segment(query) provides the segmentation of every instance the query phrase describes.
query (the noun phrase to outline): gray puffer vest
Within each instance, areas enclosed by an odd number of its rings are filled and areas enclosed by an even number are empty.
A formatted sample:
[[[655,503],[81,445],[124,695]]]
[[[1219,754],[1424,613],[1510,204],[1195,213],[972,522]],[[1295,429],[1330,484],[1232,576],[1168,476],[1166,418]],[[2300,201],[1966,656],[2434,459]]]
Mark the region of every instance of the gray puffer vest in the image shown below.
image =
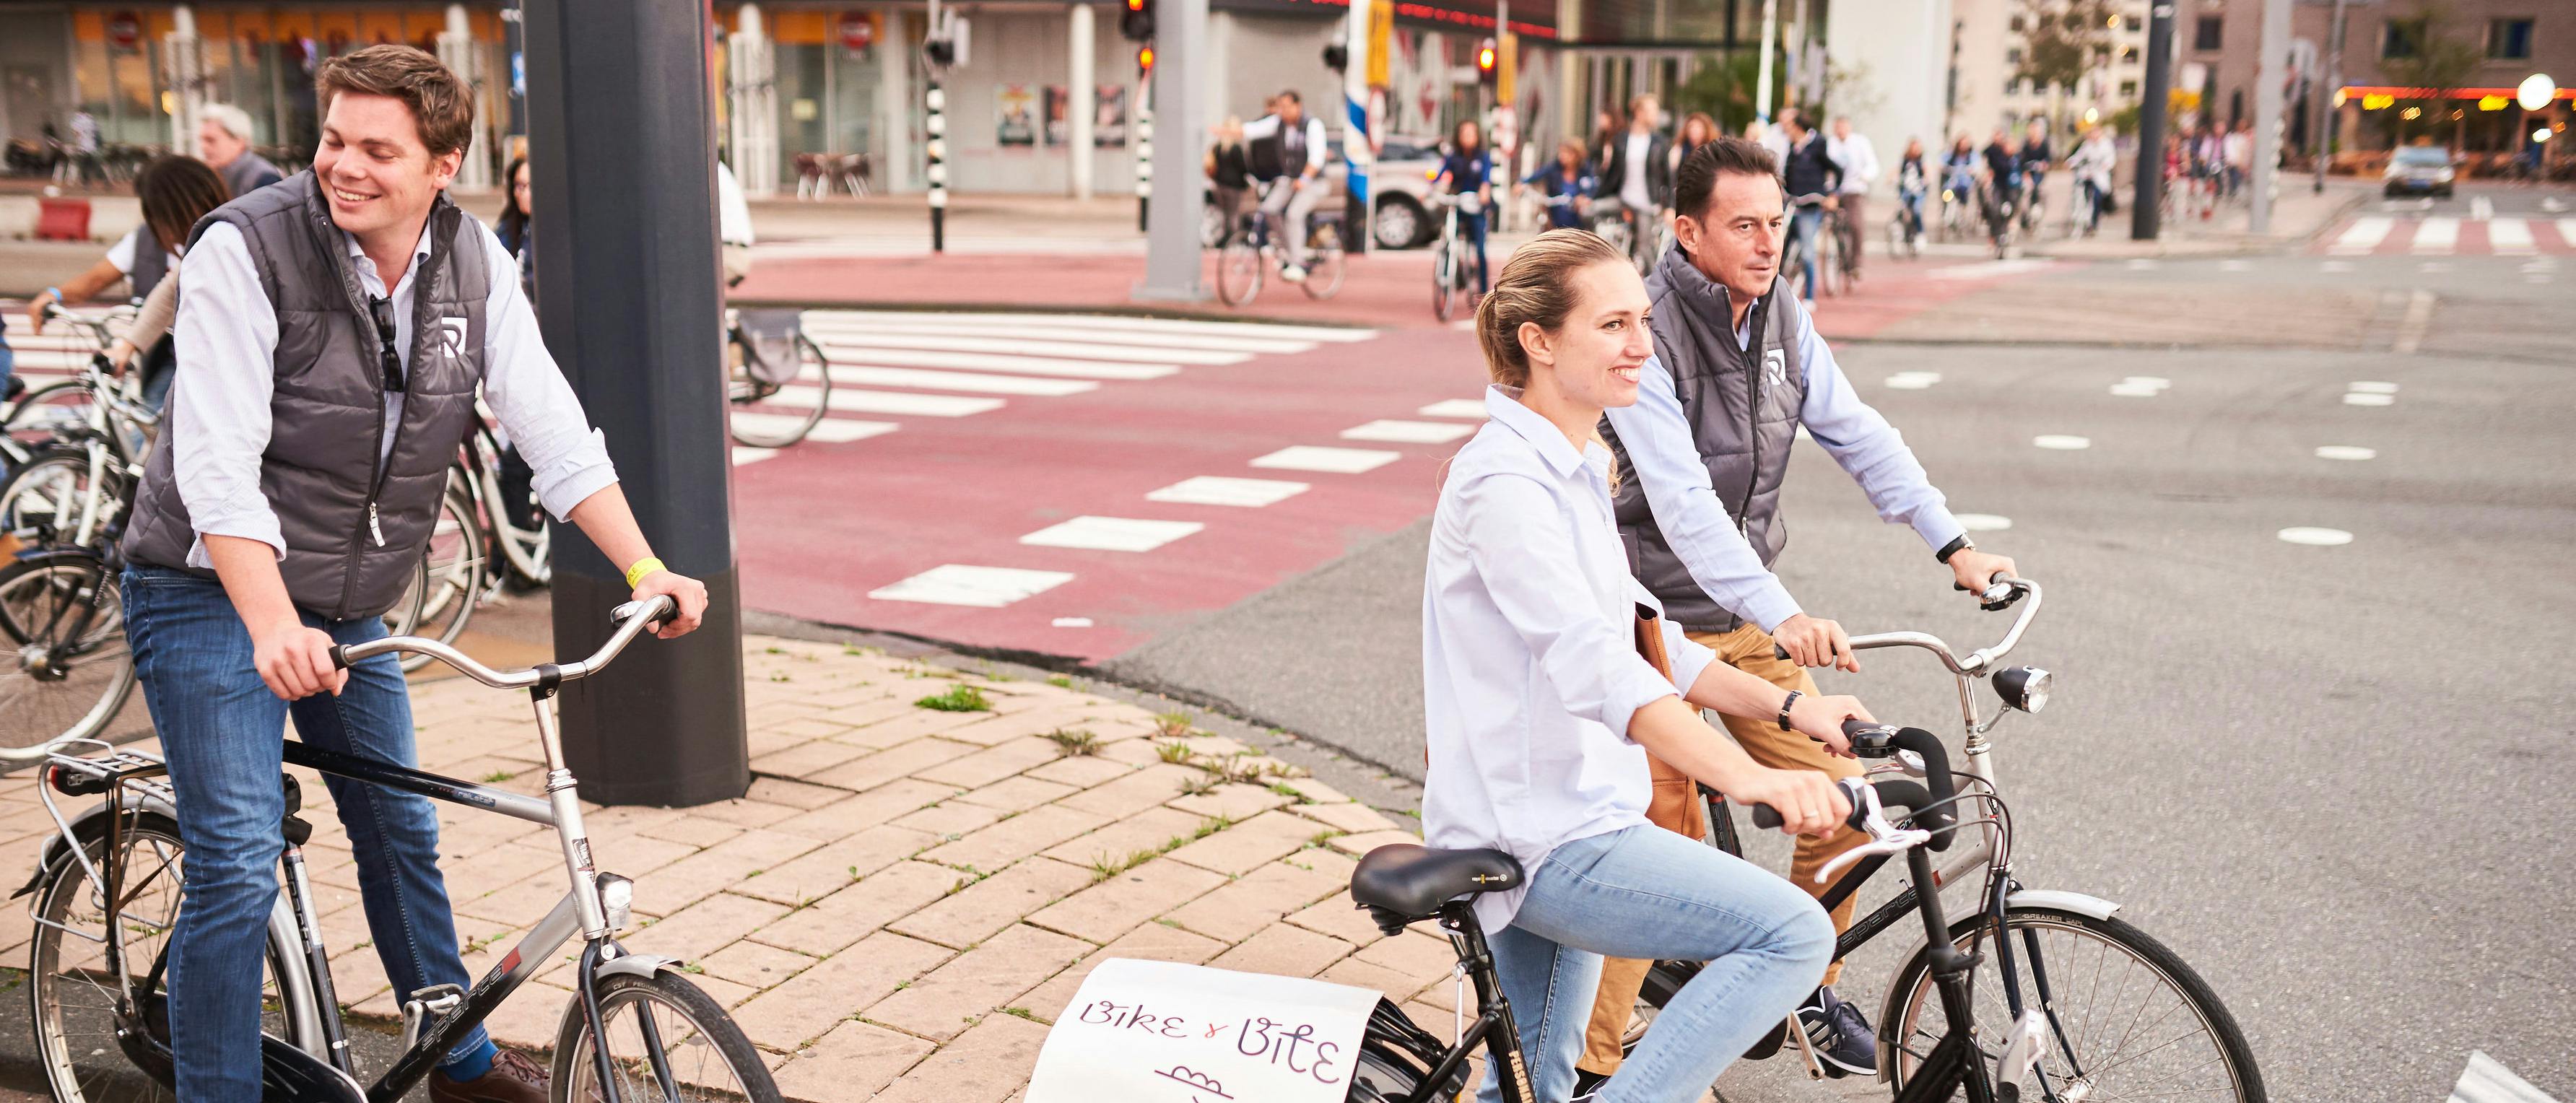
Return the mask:
[[[282,527],[287,552],[279,567],[293,602],[313,614],[343,620],[383,614],[403,599],[433,528],[450,465],[473,423],[475,392],[483,374],[489,274],[483,227],[441,195],[429,215],[429,254],[414,277],[412,347],[404,375],[404,402],[391,453],[381,462],[387,380],[370,300],[309,171],[226,204],[197,224],[191,242],[218,220],[239,228],[277,318],[271,430],[261,466],[260,487]],[[174,478],[172,443],[165,439],[150,457],[123,548],[137,562],[184,570],[196,534]]]
[[[1686,254],[1677,248],[1665,252],[1646,285],[1653,308],[1650,325],[1658,358],[1671,375],[1696,448],[1722,504],[1767,567],[1785,546],[1785,527],[1777,514],[1778,498],[1805,397],[1805,375],[1794,338],[1796,313],[1788,283],[1776,276],[1772,290],[1748,311],[1750,350],[1736,341],[1726,290],[1693,267]],[[1744,621],[1718,604],[1698,585],[1658,528],[1642,485],[1634,476],[1625,450],[1606,417],[1599,426],[1623,473],[1615,494],[1615,516],[1623,533],[1636,539],[1639,579],[1663,603],[1667,619],[1693,632],[1732,631]]]

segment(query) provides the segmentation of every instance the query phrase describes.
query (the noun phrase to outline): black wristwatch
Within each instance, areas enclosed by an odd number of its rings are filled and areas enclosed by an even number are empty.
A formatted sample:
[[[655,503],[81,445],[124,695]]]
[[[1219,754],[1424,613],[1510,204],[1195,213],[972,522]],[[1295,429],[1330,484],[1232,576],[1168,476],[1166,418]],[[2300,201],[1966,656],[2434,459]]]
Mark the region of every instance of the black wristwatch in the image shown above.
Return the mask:
[[[1964,533],[1942,547],[1936,554],[1936,561],[1946,566],[1951,558],[1960,551],[1972,550],[1975,546]]]
[[[1790,719],[1792,706],[1803,695],[1803,691],[1791,690],[1781,706],[1777,719],[1780,729],[1784,732],[1794,731]]]

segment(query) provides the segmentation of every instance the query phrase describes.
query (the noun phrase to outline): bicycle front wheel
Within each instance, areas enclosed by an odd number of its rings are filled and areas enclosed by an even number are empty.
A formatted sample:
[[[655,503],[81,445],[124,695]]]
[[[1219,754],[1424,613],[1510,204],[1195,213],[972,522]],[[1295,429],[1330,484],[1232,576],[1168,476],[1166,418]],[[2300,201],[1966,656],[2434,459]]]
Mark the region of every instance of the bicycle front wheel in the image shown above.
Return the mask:
[[[1239,234],[1218,252],[1216,282],[1219,298],[1228,306],[1239,306],[1257,294],[1262,280],[1265,258],[1261,249],[1253,243],[1249,236]]]
[[[482,525],[471,500],[453,488],[444,498],[413,583],[417,594],[407,594],[397,609],[418,609],[396,634],[425,636],[450,644],[465,630],[483,594],[489,562]],[[430,655],[405,654],[400,665],[405,672],[417,671],[434,661]]]
[[[781,448],[800,442],[823,417],[827,409],[831,385],[828,363],[817,345],[800,333],[795,343],[798,366],[795,385],[774,385],[751,375],[749,357],[738,336],[728,342],[727,419],[728,433],[737,444],[759,448]]]
[[[596,984],[606,1044],[597,1047],[578,999],[568,1007],[554,1051],[549,1097],[557,1103],[600,1100],[598,1054],[604,1050],[617,1086],[617,1098],[626,1103],[678,1103],[683,1100],[776,1102],[782,1098],[761,1055],[717,1002],[683,979],[657,972],[649,976],[619,975],[600,978]]]
[[[1300,285],[1308,296],[1316,300],[1328,299],[1338,292],[1345,277],[1346,258],[1337,228],[1331,225],[1318,226],[1311,237],[1307,279]]]
[[[124,631],[118,581],[98,557],[83,552],[32,557],[0,568],[0,664],[0,747],[27,748],[70,739],[102,737],[123,709],[135,684],[134,666]]]
[[[1984,1040],[1984,1060],[1994,1062],[2011,1023],[2003,985],[2016,985],[2027,1007],[2039,1007],[2046,1017],[2038,1065],[2020,1078],[2021,1099],[2154,1099],[2176,1103],[2265,1103],[2265,1088],[2241,1029],[2206,983],[2169,948],[2123,921],[2047,909],[2008,908],[2003,931],[2011,940],[2014,976],[2005,977],[1991,919],[1979,915],[1952,925],[1957,948],[1986,955],[1973,981],[1974,1016]],[[1898,972],[1882,1030],[1881,1062],[1890,1068],[1899,1092],[1948,1027],[1926,952],[1920,951]]]
[[[1434,288],[1433,308],[1436,320],[1446,323],[1452,318],[1459,297],[1457,248],[1451,239],[1444,238],[1436,247],[1433,270]]]

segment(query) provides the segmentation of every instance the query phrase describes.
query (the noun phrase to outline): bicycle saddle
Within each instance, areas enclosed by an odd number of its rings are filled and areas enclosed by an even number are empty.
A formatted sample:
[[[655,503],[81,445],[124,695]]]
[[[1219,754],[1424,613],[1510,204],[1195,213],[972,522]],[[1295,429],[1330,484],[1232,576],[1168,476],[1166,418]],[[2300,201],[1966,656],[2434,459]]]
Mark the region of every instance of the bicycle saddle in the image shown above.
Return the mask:
[[[1362,858],[1352,876],[1351,895],[1360,906],[1369,910],[1380,927],[1393,935],[1407,923],[1436,916],[1444,903],[1461,896],[1515,888],[1524,883],[1524,872],[1516,859],[1506,852],[1488,849],[1434,849],[1412,844],[1393,844],[1375,848]]]

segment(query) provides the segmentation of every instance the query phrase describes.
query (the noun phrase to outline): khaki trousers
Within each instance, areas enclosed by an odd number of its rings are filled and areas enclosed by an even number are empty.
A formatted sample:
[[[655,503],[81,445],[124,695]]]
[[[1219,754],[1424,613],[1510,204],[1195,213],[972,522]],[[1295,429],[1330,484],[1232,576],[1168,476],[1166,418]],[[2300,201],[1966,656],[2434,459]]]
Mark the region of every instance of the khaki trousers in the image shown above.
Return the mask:
[[[1579,1069],[1606,1076],[1615,1072],[1622,1058],[1621,1043],[1651,961],[1605,958]],[[1771,768],[1819,770],[1837,779],[1860,776],[1863,767],[1855,760],[1838,758],[1800,733],[1781,731],[1775,719],[1752,719],[1722,716],[1729,733],[1755,762]],[[1749,623],[1727,633],[1690,633],[1690,638],[1716,651],[1717,660],[1758,676],[1782,688],[1816,696],[1818,689],[1807,670],[1775,655],[1773,637]],[[1655,787],[1647,818],[1655,824],[1696,839],[1706,835],[1706,818],[1692,781],[1662,762],[1650,759]],[[1798,838],[1789,875],[1798,887],[1818,897],[1828,886],[1815,884],[1813,875],[1834,857],[1867,840],[1865,834],[1845,828],[1823,839]],[[1837,933],[1849,928],[1856,900],[1847,897],[1830,915]],[[1831,984],[1838,978],[1842,962],[1829,964],[1822,983]]]

